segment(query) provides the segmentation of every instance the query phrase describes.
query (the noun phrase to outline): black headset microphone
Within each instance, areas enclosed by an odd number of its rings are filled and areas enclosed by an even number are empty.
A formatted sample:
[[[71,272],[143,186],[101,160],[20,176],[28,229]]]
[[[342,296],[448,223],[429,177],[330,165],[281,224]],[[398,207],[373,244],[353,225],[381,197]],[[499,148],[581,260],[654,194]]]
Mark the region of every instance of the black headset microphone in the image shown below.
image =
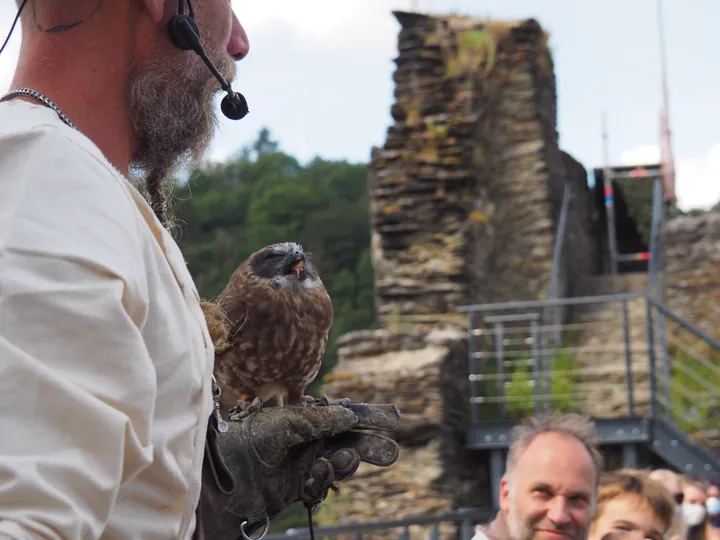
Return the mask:
[[[184,14],[184,0],[178,0],[179,12],[168,22],[168,29],[171,39],[175,46],[183,50],[193,51],[197,53],[219,82],[223,91],[227,92],[221,103],[221,110],[226,117],[233,120],[243,119],[249,111],[246,99],[242,94],[233,90],[231,86],[220,73],[206,53],[200,41],[200,32],[195,22],[192,6],[188,0],[189,15]]]
[[[243,119],[249,111],[246,99],[242,94],[234,91],[230,85],[219,72],[207,55],[200,41],[200,32],[194,20],[194,12],[191,2],[187,0],[189,15],[184,14],[185,0],[178,0],[178,15],[174,16],[168,23],[168,29],[171,39],[176,46],[183,50],[193,51],[198,54],[220,83],[223,91],[227,92],[221,103],[221,110],[226,117],[233,120]],[[14,29],[28,0],[23,0],[8,34],[0,49],[0,55],[7,45]]]

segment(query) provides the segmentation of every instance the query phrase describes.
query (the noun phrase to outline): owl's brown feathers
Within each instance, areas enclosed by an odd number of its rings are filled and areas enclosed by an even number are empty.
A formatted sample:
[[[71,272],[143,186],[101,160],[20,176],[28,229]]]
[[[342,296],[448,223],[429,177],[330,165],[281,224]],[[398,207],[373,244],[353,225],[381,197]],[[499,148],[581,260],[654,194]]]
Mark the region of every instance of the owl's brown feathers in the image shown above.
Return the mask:
[[[236,269],[217,301],[227,316],[228,331],[227,347],[216,354],[215,374],[223,391],[223,408],[233,407],[238,401],[250,402],[258,396],[264,404],[275,397],[281,406],[283,397],[288,396],[288,404],[300,404],[306,389],[319,373],[333,320],[333,310],[331,300],[312,262],[311,254],[305,253],[302,247],[294,243],[284,243],[268,246],[254,253]]]

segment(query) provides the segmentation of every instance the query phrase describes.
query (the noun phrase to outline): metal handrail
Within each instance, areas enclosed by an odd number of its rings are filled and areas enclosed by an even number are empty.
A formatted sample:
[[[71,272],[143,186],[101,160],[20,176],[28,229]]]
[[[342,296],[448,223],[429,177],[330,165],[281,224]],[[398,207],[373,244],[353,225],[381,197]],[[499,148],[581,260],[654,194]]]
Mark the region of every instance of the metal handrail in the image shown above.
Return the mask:
[[[557,290],[562,253],[563,252],[566,227],[569,210],[569,206],[571,195],[571,185],[566,181],[563,190],[563,195],[556,234],[554,243],[550,276],[547,288],[546,298],[553,298],[557,296]]]
[[[672,320],[679,325],[693,334],[699,339],[706,342],[715,349],[720,351],[720,342],[680,316],[674,313],[661,302],[659,300],[652,298],[648,298],[648,301],[660,312],[666,317]]]
[[[720,367],[712,363],[706,358],[694,350],[693,347],[675,336],[669,333],[667,337],[668,341],[676,345],[681,350],[699,362],[704,367],[714,372],[720,377]]]
[[[642,293],[629,292],[631,293],[619,293],[615,294],[561,298],[542,300],[516,301],[458,306],[455,310],[460,313],[479,313],[503,310],[528,309],[540,309],[546,306],[552,307],[561,306],[572,306],[616,302],[627,300],[628,301],[647,297]]]
[[[495,514],[491,508],[466,508],[440,514],[428,516],[414,516],[402,519],[372,522],[352,523],[313,528],[316,538],[341,535],[354,534],[359,538],[361,533],[368,533],[373,531],[394,529],[401,528],[407,531],[410,526],[436,526],[442,523],[459,523],[461,529],[460,540],[469,540],[472,535],[472,525],[477,522],[481,522],[489,519]],[[285,533],[269,534],[263,540],[270,540],[305,539],[310,538],[307,528],[286,529]]]
[[[695,369],[711,368],[714,374],[718,368],[698,355],[691,355],[686,361],[696,362],[696,366],[683,364],[675,366],[674,373],[682,375],[688,386],[670,376],[668,353],[668,339],[677,339],[671,334],[665,335],[664,320],[673,321],[712,348],[720,351],[720,342],[668,308],[649,289],[641,293],[628,293],[581,297],[509,302],[458,307],[458,311],[467,312],[471,318],[480,315],[485,323],[490,319],[494,322],[490,328],[475,329],[475,323],[468,332],[470,340],[469,354],[471,365],[468,381],[471,386],[472,417],[475,423],[480,416],[476,404],[496,404],[503,419],[509,406],[524,400],[532,407],[550,407],[551,402],[581,395],[571,388],[554,389],[555,381],[569,377],[576,379],[572,384],[583,384],[583,377],[599,373],[625,374],[628,414],[635,415],[635,377],[647,377],[644,383],[649,393],[647,404],[650,417],[682,420],[690,399],[713,410],[704,412],[704,420],[692,422],[697,426],[715,417],[714,406],[719,387]],[[617,322],[621,323],[625,342],[588,343],[582,346],[553,347],[545,343],[544,334],[549,330],[565,331],[564,325],[544,325],[545,332],[539,332],[537,313],[547,306],[601,304],[623,303],[623,311]],[[555,355],[582,352],[586,362],[591,361],[595,354],[621,354],[625,350],[625,365],[596,367],[572,365],[565,367],[555,367]],[[645,326],[645,336],[639,341],[630,335],[630,318],[627,313],[628,303],[633,300],[643,300],[643,315],[632,318]],[[479,391],[481,384],[495,385],[497,393],[485,394]],[[599,321],[594,327],[602,329],[601,324],[617,330],[615,320]],[[522,371],[520,387],[511,383],[518,368]],[[633,354],[643,354],[643,362],[632,361]],[[678,405],[677,411],[664,405],[669,403]],[[495,339],[495,348],[486,341]]]

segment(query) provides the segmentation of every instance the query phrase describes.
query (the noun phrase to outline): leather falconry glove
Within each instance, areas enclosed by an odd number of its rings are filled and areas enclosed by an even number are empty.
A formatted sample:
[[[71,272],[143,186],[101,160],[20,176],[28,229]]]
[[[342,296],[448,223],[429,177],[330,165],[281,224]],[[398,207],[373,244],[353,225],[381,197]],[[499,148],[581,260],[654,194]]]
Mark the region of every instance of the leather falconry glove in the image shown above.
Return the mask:
[[[374,404],[352,403],[347,399],[330,402],[325,398],[310,405],[267,408],[236,421],[231,416],[226,433],[217,433],[217,423],[211,419],[203,471],[203,484],[199,512],[205,537],[214,540],[234,540],[264,536],[270,520],[291,504],[300,501],[311,507],[323,501],[331,488],[336,489],[335,483],[353,476],[361,461],[382,467],[391,466],[399,457],[399,446],[395,441],[373,430],[394,430],[399,425],[400,415],[395,404]]]

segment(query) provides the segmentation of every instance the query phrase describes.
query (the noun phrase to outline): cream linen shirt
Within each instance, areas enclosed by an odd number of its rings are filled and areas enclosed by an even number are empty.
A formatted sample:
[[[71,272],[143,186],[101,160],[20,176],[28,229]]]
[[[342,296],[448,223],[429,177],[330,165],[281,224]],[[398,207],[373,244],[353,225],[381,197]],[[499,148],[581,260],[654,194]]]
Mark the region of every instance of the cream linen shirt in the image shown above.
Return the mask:
[[[97,147],[85,136],[62,123],[54,111],[44,106],[15,99],[0,104],[0,539],[190,539],[195,525],[194,511],[199,497],[206,424],[212,409],[211,382],[213,351],[198,295],[178,246],[155,218],[142,196],[106,161]]]

